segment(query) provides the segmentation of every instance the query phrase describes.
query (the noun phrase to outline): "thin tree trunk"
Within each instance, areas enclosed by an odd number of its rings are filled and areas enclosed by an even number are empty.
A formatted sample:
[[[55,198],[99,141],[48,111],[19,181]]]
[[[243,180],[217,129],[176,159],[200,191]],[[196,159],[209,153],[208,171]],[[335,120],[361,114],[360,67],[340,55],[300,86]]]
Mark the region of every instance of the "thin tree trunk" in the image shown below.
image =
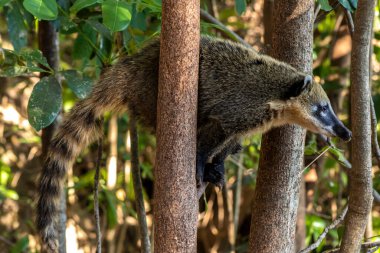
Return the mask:
[[[303,164],[305,130],[297,126],[287,126],[272,130],[263,136],[261,155],[256,188],[252,209],[252,217],[249,244],[250,252],[281,252],[286,253],[295,251],[295,233],[300,181],[299,172]],[[312,60],[312,37],[314,4],[313,0],[301,1],[292,0],[288,1],[280,0],[274,2],[274,18],[271,55],[276,58],[289,63],[298,69],[311,74]]]
[[[131,146],[131,154],[132,172],[133,184],[135,196],[137,217],[138,217],[139,228],[141,243],[141,253],[151,253],[149,236],[149,232],[146,219],[146,213],[144,205],[143,189],[140,169],[138,157],[138,137],[136,123],[135,119],[131,114],[130,119]]]
[[[303,175],[301,176],[302,178],[300,183],[299,198],[299,203],[297,211],[296,230],[296,240],[295,251],[297,252],[305,247],[306,231],[306,226],[305,222],[306,218],[306,189],[305,180],[303,179]]]
[[[180,1],[174,0],[165,0],[162,5],[162,24],[160,58],[157,112],[157,149],[154,192],[154,252],[196,252],[196,237],[198,205],[195,177],[196,153],[196,141],[197,93],[200,33],[199,28],[200,24],[199,17],[199,0]]]
[[[365,229],[367,222],[368,214],[370,213],[372,204],[371,151],[370,104],[369,69],[369,65],[370,39],[372,35],[372,26],[374,15],[375,0],[360,0],[358,4],[358,8],[356,12],[355,27],[353,38],[351,70],[351,101],[352,131],[353,135],[352,142],[352,169],[350,172],[349,207],[345,222],[345,228],[341,248],[341,252],[359,252]]]
[[[106,165],[107,169],[107,188],[110,190],[114,190],[116,186],[117,176],[117,148],[118,128],[117,115],[112,115],[109,121],[108,135],[109,147],[109,154]],[[116,252],[116,243],[115,239],[117,228],[117,224],[114,228],[107,227],[106,229],[105,238],[107,242],[107,252]]]
[[[58,34],[55,29],[52,23],[48,21],[40,21],[38,28],[38,36],[39,48],[42,52],[50,66],[50,67],[56,71],[58,71],[59,67],[59,45]],[[59,253],[66,253],[66,240],[65,236],[66,228],[66,195],[64,191],[60,197],[60,205],[58,225],[58,229]],[[42,139],[42,154],[41,156],[44,161],[48,153],[48,149],[50,142],[55,130],[57,124],[55,120],[51,125],[43,129],[42,130],[41,141]],[[40,76],[41,78],[47,75],[45,73],[41,73]]]

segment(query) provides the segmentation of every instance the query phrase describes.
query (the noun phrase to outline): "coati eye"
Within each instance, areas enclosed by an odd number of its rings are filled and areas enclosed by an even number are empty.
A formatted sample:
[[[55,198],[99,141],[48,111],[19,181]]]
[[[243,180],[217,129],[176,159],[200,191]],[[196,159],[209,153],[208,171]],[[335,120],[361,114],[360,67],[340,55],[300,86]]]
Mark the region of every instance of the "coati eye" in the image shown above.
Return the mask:
[[[326,105],[324,106],[322,106],[321,109],[322,112],[326,112],[328,109]]]

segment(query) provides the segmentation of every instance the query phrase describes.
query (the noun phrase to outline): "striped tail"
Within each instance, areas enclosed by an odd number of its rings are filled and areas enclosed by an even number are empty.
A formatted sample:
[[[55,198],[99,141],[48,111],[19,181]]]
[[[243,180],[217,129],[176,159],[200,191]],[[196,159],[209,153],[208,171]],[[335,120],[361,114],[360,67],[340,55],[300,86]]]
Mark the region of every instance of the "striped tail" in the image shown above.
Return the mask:
[[[77,103],[59,127],[51,142],[48,155],[44,163],[40,179],[39,194],[37,205],[37,213],[36,224],[43,242],[47,247],[49,252],[56,252],[58,247],[56,227],[58,215],[60,197],[64,190],[64,186],[67,170],[73,163],[76,157],[81,151],[86,146],[100,137],[102,133],[102,122],[101,117],[105,111],[116,112],[124,111],[127,107],[125,103],[125,86],[127,82],[126,77],[115,74],[115,71],[121,71],[114,67],[102,75],[99,82],[94,88],[89,97]]]
[[[42,173],[40,179],[38,203],[37,204],[37,226],[44,244],[47,246],[49,251],[53,252],[57,252],[57,244],[56,221],[58,214],[60,196],[64,189],[64,184],[68,167],[71,166],[76,157],[85,146],[94,141],[102,134],[102,122],[100,118],[102,110],[99,110],[91,101],[91,99],[86,99],[77,103],[58,130],[51,142],[48,155],[44,163]]]

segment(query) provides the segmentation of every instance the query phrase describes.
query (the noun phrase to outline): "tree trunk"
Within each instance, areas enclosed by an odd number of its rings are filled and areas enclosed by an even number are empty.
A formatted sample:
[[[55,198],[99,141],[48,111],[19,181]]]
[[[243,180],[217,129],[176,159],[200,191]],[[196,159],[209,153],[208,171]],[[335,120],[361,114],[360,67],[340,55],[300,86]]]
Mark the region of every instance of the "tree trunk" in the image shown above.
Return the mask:
[[[198,0],[187,1],[165,0],[162,5],[162,23],[157,114],[157,150],[155,174],[154,209],[154,252],[196,252],[196,237],[198,206],[198,200],[196,194],[195,169],[196,161],[196,122],[199,51],[200,33],[199,8],[200,4]]]
[[[39,48],[49,64],[53,70],[58,71],[59,67],[59,45],[58,34],[55,29],[52,23],[48,21],[39,21],[38,36]],[[59,253],[66,253],[66,240],[65,236],[66,228],[66,195],[64,191],[60,197],[60,206],[59,215],[58,228]],[[52,124],[42,130],[41,141],[42,139],[42,153],[41,157],[43,161],[46,158],[51,139],[52,138],[57,124],[55,120]],[[48,74],[42,72],[40,75],[41,78]]]
[[[341,252],[359,252],[361,243],[365,229],[368,215],[371,210],[372,202],[371,153],[370,101],[369,72],[369,56],[372,32],[372,28],[374,13],[375,1],[371,0],[361,0],[358,4],[358,8],[356,12],[355,27],[355,31],[353,37],[351,71],[351,101],[352,131],[353,135],[352,140],[352,169],[350,172],[349,207],[345,222],[345,229],[342,241]]]
[[[259,170],[257,180],[255,195],[252,207],[252,216],[250,237],[249,242],[250,252],[281,252],[285,253],[294,251],[295,243],[296,216],[297,212],[300,182],[299,173],[303,164],[305,130],[297,126],[287,126],[272,130],[263,136]],[[276,58],[289,63],[298,69],[310,74],[312,70],[312,40],[314,1],[310,0],[304,1],[291,0],[287,1],[281,0],[274,2],[274,18],[271,55]]]

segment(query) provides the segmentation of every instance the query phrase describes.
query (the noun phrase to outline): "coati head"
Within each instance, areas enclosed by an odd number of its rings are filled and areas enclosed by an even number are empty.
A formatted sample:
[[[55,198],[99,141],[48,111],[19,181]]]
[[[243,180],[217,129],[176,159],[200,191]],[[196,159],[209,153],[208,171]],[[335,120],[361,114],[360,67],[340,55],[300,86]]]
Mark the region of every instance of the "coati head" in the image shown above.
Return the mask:
[[[320,84],[315,82],[310,75],[305,75],[303,79],[293,84],[288,93],[285,100],[274,101],[269,103],[271,109],[283,111],[284,120],[288,122],[297,124],[315,133],[319,133],[331,137],[338,137],[345,141],[350,141],[352,135],[350,130],[346,128],[343,124],[337,117],[332,109],[329,99]]]

